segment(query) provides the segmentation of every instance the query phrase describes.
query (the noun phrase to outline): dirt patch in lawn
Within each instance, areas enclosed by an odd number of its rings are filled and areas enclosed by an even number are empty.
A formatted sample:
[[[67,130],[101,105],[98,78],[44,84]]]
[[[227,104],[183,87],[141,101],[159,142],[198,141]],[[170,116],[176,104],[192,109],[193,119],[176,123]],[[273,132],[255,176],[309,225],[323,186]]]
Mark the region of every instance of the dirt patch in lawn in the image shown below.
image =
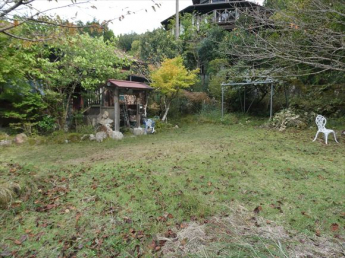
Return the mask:
[[[185,257],[189,255],[193,255],[205,257],[211,256],[231,257],[235,255],[244,256],[257,256],[264,255],[276,257],[344,257],[345,253],[344,236],[326,237],[316,235],[313,237],[287,230],[283,227],[265,219],[259,216],[257,211],[249,212],[243,207],[239,207],[228,216],[218,217],[213,217],[203,223],[192,222],[181,225],[180,229],[175,232],[162,234],[157,235],[157,243],[161,245],[161,252],[166,257]]]

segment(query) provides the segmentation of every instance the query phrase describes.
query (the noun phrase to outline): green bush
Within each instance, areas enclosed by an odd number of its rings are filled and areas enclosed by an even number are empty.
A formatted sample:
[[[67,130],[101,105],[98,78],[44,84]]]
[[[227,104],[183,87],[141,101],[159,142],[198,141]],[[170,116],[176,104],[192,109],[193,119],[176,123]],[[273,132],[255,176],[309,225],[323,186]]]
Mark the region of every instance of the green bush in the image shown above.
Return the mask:
[[[169,129],[173,127],[173,125],[169,123],[164,122],[159,119],[155,120],[155,130],[161,131]]]
[[[80,134],[94,134],[95,132],[95,128],[91,125],[80,125],[76,128],[76,132]]]
[[[38,126],[40,130],[40,132],[45,133],[49,133],[53,132],[56,128],[57,126],[55,118],[54,118],[49,115],[44,115],[46,116],[43,116],[42,120],[37,123]]]

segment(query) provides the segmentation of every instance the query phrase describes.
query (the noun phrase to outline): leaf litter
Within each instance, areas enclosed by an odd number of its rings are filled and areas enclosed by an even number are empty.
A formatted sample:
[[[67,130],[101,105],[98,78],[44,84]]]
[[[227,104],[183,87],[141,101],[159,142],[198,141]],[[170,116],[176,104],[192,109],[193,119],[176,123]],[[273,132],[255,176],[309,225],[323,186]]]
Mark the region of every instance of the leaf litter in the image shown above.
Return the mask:
[[[259,253],[277,254],[277,256],[290,257],[343,257],[345,254],[345,243],[340,239],[323,237],[320,235],[313,237],[287,229],[258,215],[257,211],[250,212],[240,205],[237,209],[232,209],[231,215],[223,216],[214,216],[202,223],[193,221],[178,229],[173,233],[170,229],[170,234],[157,234],[156,241],[164,244],[158,249],[164,257],[184,257],[193,255],[206,257],[210,255],[230,256],[237,246],[238,249],[247,249],[246,254],[252,252],[252,254]]]

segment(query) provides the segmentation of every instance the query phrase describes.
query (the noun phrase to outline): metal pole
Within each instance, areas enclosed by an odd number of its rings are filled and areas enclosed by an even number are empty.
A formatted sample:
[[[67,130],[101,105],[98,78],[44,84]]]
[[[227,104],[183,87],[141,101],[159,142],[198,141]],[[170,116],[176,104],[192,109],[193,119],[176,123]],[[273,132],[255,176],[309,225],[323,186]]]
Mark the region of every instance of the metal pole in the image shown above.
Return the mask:
[[[222,111],[222,118],[223,120],[224,112],[224,86],[221,86],[222,96],[222,108],[221,113]]]
[[[273,83],[271,84],[271,88],[270,103],[270,120],[272,120],[273,112]]]
[[[176,0],[176,33],[175,35],[177,41],[179,38],[179,0]]]
[[[243,111],[245,114],[246,106],[246,86],[244,86],[244,104]]]

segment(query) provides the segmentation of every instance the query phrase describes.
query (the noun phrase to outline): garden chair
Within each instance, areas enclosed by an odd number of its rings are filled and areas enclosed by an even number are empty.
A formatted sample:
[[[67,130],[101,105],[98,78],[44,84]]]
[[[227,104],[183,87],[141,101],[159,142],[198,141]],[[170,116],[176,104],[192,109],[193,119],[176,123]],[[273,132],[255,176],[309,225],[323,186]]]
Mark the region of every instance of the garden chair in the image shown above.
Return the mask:
[[[145,125],[145,134],[147,134],[148,129],[151,129],[151,133],[154,133],[155,131],[154,126],[155,128],[155,121],[151,119],[147,119],[144,121]]]
[[[330,129],[326,129],[325,126],[327,122],[326,118],[321,115],[317,115],[316,120],[315,118],[316,125],[317,123],[318,130],[314,139],[313,142],[317,139],[319,132],[324,133],[325,139],[326,144],[328,144],[328,135],[331,133],[333,133],[335,141],[338,143],[337,139],[336,138],[335,131]]]

